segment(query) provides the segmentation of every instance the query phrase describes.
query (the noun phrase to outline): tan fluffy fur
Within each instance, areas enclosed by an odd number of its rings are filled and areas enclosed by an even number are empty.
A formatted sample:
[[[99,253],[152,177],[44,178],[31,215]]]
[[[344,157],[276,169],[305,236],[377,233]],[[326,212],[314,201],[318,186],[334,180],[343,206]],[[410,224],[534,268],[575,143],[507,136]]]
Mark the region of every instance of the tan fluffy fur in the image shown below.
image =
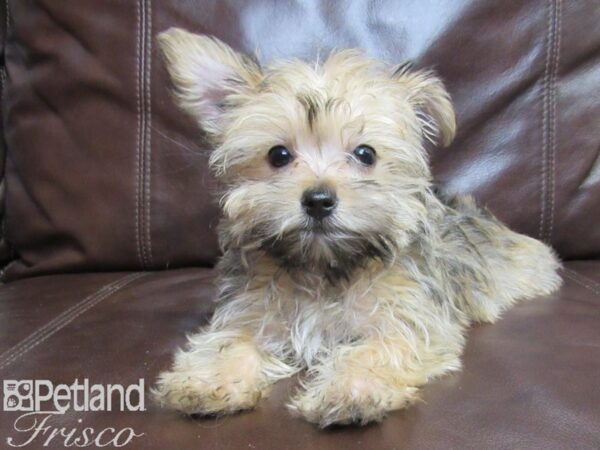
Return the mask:
[[[443,84],[430,72],[412,71],[407,67],[390,67],[355,50],[336,51],[322,64],[309,65],[297,60],[277,63],[263,69],[249,57],[241,56],[216,39],[172,29],[159,36],[180,105],[197,119],[216,144],[209,163],[224,187],[221,239],[224,255],[221,261],[218,304],[211,324],[190,338],[188,347],[177,354],[173,368],[160,376],[155,393],[163,405],[192,414],[228,413],[254,407],[272,383],[307,368],[300,390],[291,399],[289,409],[322,426],[379,420],[390,410],[405,407],[417,397],[417,388],[436,376],[458,369],[467,327],[474,322],[493,322],[517,300],[550,293],[559,286],[558,262],[552,251],[541,242],[510,231],[487,212],[477,208],[469,197],[452,198],[433,191],[424,140],[450,144],[455,130],[454,110]],[[299,202],[304,190],[323,184],[335,190],[340,201],[324,232],[315,233]],[[295,154],[293,163],[277,170],[266,162],[269,148],[283,144]],[[352,155],[352,150],[365,143],[377,151],[377,164],[365,168]]]

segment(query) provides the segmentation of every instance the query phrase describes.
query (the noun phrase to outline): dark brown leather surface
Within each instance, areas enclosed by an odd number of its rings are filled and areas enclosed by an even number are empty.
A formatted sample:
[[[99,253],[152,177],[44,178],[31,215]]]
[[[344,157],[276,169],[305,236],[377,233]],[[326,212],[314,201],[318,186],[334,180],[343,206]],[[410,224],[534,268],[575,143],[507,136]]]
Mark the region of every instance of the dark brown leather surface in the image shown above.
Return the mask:
[[[591,258],[600,255],[600,228],[596,224],[600,209],[600,90],[600,9],[595,1],[531,0],[489,0],[450,2],[393,1],[309,2],[287,0],[101,1],[11,1],[6,57],[8,72],[3,107],[8,147],[7,176],[7,236],[19,256],[6,270],[5,279],[56,271],[155,268],[211,264],[218,253],[214,234],[215,208],[209,201],[210,178],[206,170],[205,147],[191,120],[175,108],[154,39],[157,32],[175,25],[215,35],[242,51],[260,50],[262,61],[295,56],[309,58],[335,47],[360,47],[375,56],[396,62],[412,59],[419,66],[433,66],[446,81],[457,107],[459,132],[453,147],[432,152],[436,177],[452,191],[472,192],[513,228],[552,242],[564,258]]]
[[[4,223],[5,211],[6,182],[5,178],[6,148],[4,128],[4,123],[2,119],[3,115],[0,109],[0,267],[4,267],[13,257],[12,251],[6,239]],[[4,97],[6,78],[7,78],[4,61],[4,54],[7,24],[7,21],[1,19],[6,18],[6,7],[7,3],[0,4],[0,104],[4,103]]]
[[[209,269],[192,268],[161,272],[134,270],[212,264],[218,254],[215,236],[216,208],[209,198],[212,182],[206,168],[206,148],[192,121],[174,106],[154,39],[157,32],[174,25],[217,36],[244,52],[260,48],[262,61],[294,56],[310,58],[334,47],[361,47],[371,54],[397,63],[412,58],[418,66],[433,66],[446,81],[457,107],[459,132],[453,147],[431,152],[436,178],[454,192],[470,192],[514,228],[551,242],[564,258],[597,258],[600,254],[600,89],[600,9],[595,1],[533,0],[470,0],[447,2],[377,0],[367,1],[232,0],[156,1],[10,0],[2,4],[0,21],[1,53],[7,70],[2,89],[2,148],[6,142],[6,177],[1,182],[0,262],[13,246],[17,257],[4,271],[4,280],[55,272],[122,270],[131,272],[46,275],[0,285],[0,379],[49,379],[56,383],[88,378],[95,383],[132,383],[143,377],[148,387],[168,365],[174,348],[211,315],[214,273]],[[382,425],[321,431],[287,413],[282,404],[293,389],[293,382],[281,382],[256,411],[226,418],[190,420],[148,404],[148,412],[68,413],[57,420],[62,427],[132,427],[144,436],[125,448],[162,449],[586,449],[600,449],[600,262],[571,261],[564,272],[565,286],[551,297],[519,304],[496,325],[478,326],[470,332],[463,371],[432,383],[423,390],[423,402],[406,411],[393,413]],[[12,424],[17,414],[0,412],[0,441],[16,435]],[[0,174],[5,154],[0,150]]]
[[[475,327],[470,332],[462,371],[433,382],[424,389],[422,402],[408,410],[392,413],[384,423],[361,428],[340,428],[323,431],[289,415],[282,405],[294,387],[292,382],[280,382],[266,401],[255,411],[231,417],[192,420],[159,409],[150,403],[146,412],[125,412],[69,413],[57,419],[63,427],[90,426],[95,429],[132,427],[145,435],[124,448],[137,449],[299,449],[546,449],[598,449],[600,440],[600,262],[577,262],[566,265],[564,287],[553,296],[519,304],[496,324]],[[184,342],[184,332],[192,332],[209,318],[213,291],[210,270],[186,269],[157,273],[129,273],[48,276],[19,281],[0,287],[0,331],[3,345],[0,360],[0,379],[43,379],[67,383],[86,377],[93,383],[133,383],[143,377],[148,387],[160,371],[168,366],[173,348]],[[127,283],[75,317],[49,329],[43,326],[109,285],[123,280]],[[0,416],[0,437],[18,436],[11,427],[18,414],[2,412]],[[26,350],[30,335],[42,329],[49,330],[34,347]],[[45,306],[54,297],[53,306]]]
[[[10,1],[10,28],[6,53],[8,80],[4,105],[7,139],[10,149],[7,165],[7,235],[18,251],[19,258],[6,269],[6,278],[27,274],[88,269],[164,268],[189,264],[211,264],[218,252],[213,230],[216,221],[216,208],[209,203],[209,183],[205,159],[197,148],[199,133],[190,120],[179,114],[168,93],[165,80],[161,79],[162,68],[152,42],[156,33],[149,1],[84,2],[47,0],[36,2]]]

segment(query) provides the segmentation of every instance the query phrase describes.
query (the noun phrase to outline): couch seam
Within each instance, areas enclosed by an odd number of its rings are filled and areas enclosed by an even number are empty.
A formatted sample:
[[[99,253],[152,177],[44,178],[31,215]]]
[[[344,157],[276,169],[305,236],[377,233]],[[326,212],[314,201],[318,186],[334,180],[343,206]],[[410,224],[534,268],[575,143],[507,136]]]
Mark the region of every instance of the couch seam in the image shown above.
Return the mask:
[[[558,81],[558,74],[560,57],[562,9],[562,0],[557,0],[555,4],[554,38],[552,81],[551,124],[550,169],[549,177],[550,181],[550,198],[549,225],[547,235],[548,243],[552,240],[554,222],[556,189],[556,163],[557,141],[557,112]]]
[[[6,17],[5,20],[5,45],[6,43],[6,37],[8,34],[8,33],[10,26],[11,19],[10,18],[10,13],[9,0],[5,0]]]
[[[600,296],[600,284],[589,278],[571,269],[564,267],[565,276],[580,285],[586,288],[596,294]]]
[[[26,353],[72,322],[85,312],[139,278],[147,275],[147,273],[133,273],[118,279],[105,285],[86,297],[81,301],[66,310],[28,336],[10,349],[0,355],[0,370],[7,367]]]
[[[142,247],[140,229],[140,191],[141,169],[141,142],[142,122],[141,89],[141,83],[140,79],[141,75],[141,14],[139,1],[136,1],[136,8],[136,74],[135,76],[136,84],[135,88],[136,92],[136,136],[135,181],[136,185],[135,190],[135,227],[136,251],[139,264],[143,268],[145,267],[144,260],[142,253]]]
[[[140,38],[140,65],[139,69],[140,95],[141,120],[140,131],[140,153],[141,175],[139,182],[138,192],[138,196],[140,204],[140,212],[139,235],[142,251],[143,267],[147,269],[147,253],[145,235],[145,189],[146,167],[145,142],[146,124],[145,79],[146,53],[145,49],[146,35],[146,5],[145,0],[139,0],[141,15]]]
[[[144,71],[145,77],[145,97],[146,103],[145,108],[146,118],[145,122],[146,126],[145,131],[145,157],[146,171],[144,188],[145,200],[145,231],[147,258],[146,264],[151,267],[153,264],[151,230],[151,181],[152,169],[151,158],[152,154],[151,127],[152,122],[151,91],[152,46],[152,0],[146,0],[146,31],[145,36],[146,40],[145,44],[146,54]]]
[[[546,53],[543,78],[542,95],[542,127],[541,131],[542,135],[541,146],[541,180],[540,203],[540,210],[539,229],[538,234],[540,239],[544,239],[547,187],[546,183],[547,159],[547,134],[548,108],[547,103],[550,67],[550,45],[552,29],[552,11],[553,0],[548,0],[546,4],[546,12],[547,16],[546,31],[544,41]]]
[[[137,150],[136,169],[136,237],[138,249],[138,259],[142,268],[147,268],[153,265],[151,233],[151,115],[151,55],[152,47],[151,42],[152,12],[150,0],[139,0],[136,4],[136,15],[138,31],[137,66],[136,88],[138,115],[138,130],[136,146]]]
[[[552,239],[555,208],[555,183],[556,135],[556,100],[557,92],[556,83],[558,71],[561,20],[562,0],[547,0],[547,23],[545,43],[546,52],[544,70],[542,95],[541,181],[539,229],[538,234],[540,239],[548,242]]]

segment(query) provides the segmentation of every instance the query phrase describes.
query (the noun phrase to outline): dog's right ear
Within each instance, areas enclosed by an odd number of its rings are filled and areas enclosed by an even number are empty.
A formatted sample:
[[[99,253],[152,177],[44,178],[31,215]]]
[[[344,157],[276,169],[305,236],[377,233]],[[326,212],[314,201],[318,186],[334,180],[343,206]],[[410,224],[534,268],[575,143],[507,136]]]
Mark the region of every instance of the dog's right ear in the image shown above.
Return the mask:
[[[223,131],[224,122],[223,117],[227,97],[233,94],[249,94],[263,78],[259,65],[249,58],[236,52],[218,39],[207,36],[194,34],[178,28],[171,28],[158,36],[160,47],[164,55],[180,106],[194,117],[205,131],[214,136],[219,136]]]

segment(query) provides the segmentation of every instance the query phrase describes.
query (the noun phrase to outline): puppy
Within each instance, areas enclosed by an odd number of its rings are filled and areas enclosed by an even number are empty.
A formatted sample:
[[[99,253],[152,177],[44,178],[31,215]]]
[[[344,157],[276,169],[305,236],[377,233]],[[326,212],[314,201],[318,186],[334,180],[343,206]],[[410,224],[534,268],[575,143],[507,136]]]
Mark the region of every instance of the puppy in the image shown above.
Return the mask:
[[[493,322],[516,301],[550,293],[560,286],[559,263],[550,248],[535,239],[512,232],[489,213],[478,208],[470,197],[450,197],[434,191],[425,146],[427,140],[449,145],[455,133],[455,118],[450,98],[441,81],[429,71],[412,71],[408,66],[390,67],[355,50],[338,51],[321,64],[310,65],[297,60],[277,62],[263,69],[254,59],[237,53],[217,39],[172,28],[158,36],[180,105],[197,120],[214,145],[209,164],[223,186],[220,238],[223,254],[219,264],[218,304],[210,325],[190,337],[188,346],[177,354],[172,370],[161,374],[154,393],[163,405],[190,414],[223,414],[253,408],[274,382],[306,369],[300,388],[288,404],[290,410],[319,425],[378,422],[388,411],[406,407],[417,398],[418,388],[434,377],[459,369],[466,331],[470,323]]]

